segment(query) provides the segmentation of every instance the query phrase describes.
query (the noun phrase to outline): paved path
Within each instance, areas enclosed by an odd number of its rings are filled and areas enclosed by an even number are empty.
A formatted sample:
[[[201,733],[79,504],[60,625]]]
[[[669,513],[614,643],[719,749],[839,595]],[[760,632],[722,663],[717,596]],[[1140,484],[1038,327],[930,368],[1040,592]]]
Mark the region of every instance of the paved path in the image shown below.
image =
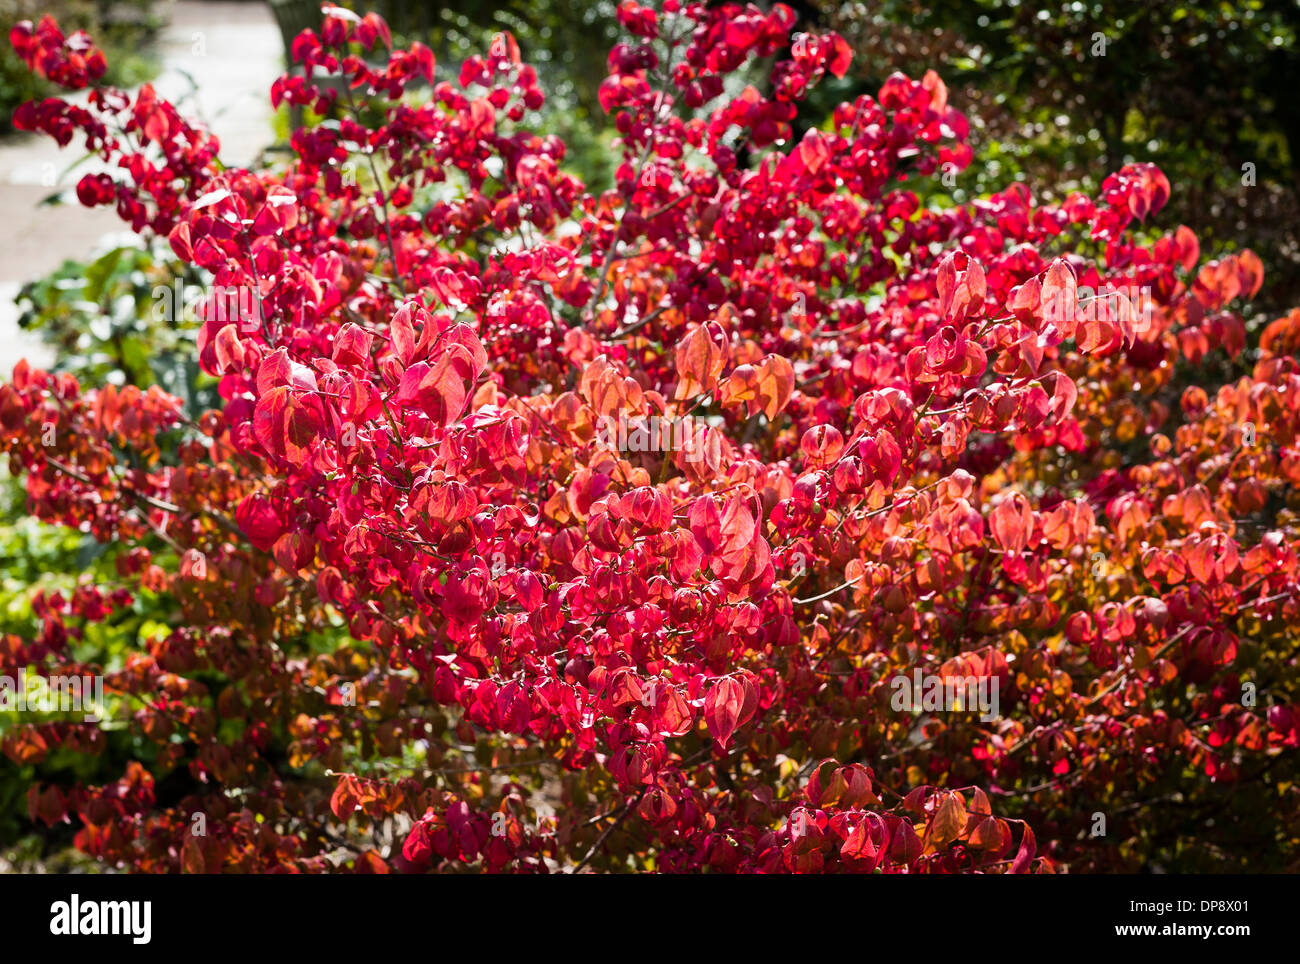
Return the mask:
[[[282,42],[269,8],[262,3],[179,1],[171,7],[171,21],[154,42],[161,69],[153,83],[160,96],[171,99],[186,117],[203,121],[220,139],[222,161],[231,166],[249,165],[272,139],[269,86],[282,70]],[[17,327],[18,310],[13,300],[22,283],[47,274],[68,258],[85,260],[95,252],[121,243],[126,227],[109,208],[82,208],[71,191],[83,174],[94,169],[89,164],[67,171],[80,156],[75,142],[62,152],[49,137],[18,134],[0,140],[0,216],[7,229],[0,233],[0,378],[7,378],[20,357],[44,366],[51,362],[50,352],[38,339]],[[69,204],[37,207],[43,198],[65,189]]]

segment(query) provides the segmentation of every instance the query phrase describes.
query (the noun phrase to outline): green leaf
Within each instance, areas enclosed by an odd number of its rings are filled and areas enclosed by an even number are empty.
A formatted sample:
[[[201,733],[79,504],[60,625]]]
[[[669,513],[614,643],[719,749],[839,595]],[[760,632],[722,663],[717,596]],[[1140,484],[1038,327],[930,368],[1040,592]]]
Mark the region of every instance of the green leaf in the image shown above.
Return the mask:
[[[98,303],[102,300],[107,283],[117,266],[123,253],[128,249],[122,247],[118,247],[111,250],[87,266],[85,274],[87,283],[85,295],[91,301]]]

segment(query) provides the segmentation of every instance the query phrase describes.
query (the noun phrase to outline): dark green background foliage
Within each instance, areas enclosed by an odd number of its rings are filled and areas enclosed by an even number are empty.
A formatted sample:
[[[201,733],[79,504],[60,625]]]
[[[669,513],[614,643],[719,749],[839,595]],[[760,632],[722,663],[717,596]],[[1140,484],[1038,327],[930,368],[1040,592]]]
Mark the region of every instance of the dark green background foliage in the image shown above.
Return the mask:
[[[50,276],[25,285],[18,297],[21,326],[41,335],[56,352],[55,370],[71,372],[85,385],[160,385],[182,399],[191,417],[219,404],[213,379],[199,371],[194,339],[198,321],[192,302],[200,292],[198,272],[177,264],[164,242],[150,250],[116,247],[87,263],[66,262]],[[80,578],[105,588],[119,584],[114,563],[120,547],[99,545],[89,535],[43,525],[28,517],[22,485],[0,465],[0,633],[32,638],[40,631],[40,620],[33,616],[30,598],[37,589],[70,596]],[[126,761],[153,752],[148,741],[134,739],[128,727],[109,725],[105,753],[97,757],[55,752],[39,765],[19,766],[0,756],[0,867],[57,869],[83,865],[70,850],[74,827],[65,823],[48,830],[28,818],[27,789],[33,784],[101,784],[119,777]],[[148,639],[169,632],[171,599],[136,588],[131,606],[87,627],[86,637],[75,645],[77,659],[98,663],[110,671],[120,669],[129,653],[146,648]],[[162,445],[164,461],[174,461],[175,443]],[[15,719],[0,713],[0,735]],[[108,709],[112,714],[116,698],[108,696]],[[170,566],[165,552],[159,563]]]
[[[1119,0],[1096,3],[1039,3],[990,0],[868,0],[854,3],[819,3],[822,18],[845,34],[856,50],[855,66],[870,88],[895,68],[916,76],[929,67],[938,71],[953,92],[952,103],[972,117],[976,163],[958,181],[978,194],[1021,178],[1037,193],[1098,186],[1107,173],[1130,161],[1154,161],[1168,175],[1173,195],[1160,220],[1190,225],[1210,250],[1255,249],[1266,265],[1266,282],[1257,304],[1277,315],[1300,301],[1300,104],[1295,92],[1300,79],[1300,5],[1294,0],[1262,0],[1196,4]],[[1254,165],[1255,186],[1242,183],[1246,164]]]
[[[144,390],[155,383],[183,400],[192,417],[219,404],[214,381],[198,369],[195,336],[198,326],[198,298],[205,289],[198,269],[177,263],[165,243],[156,242],[150,251],[131,247],[115,247],[88,263],[66,262],[50,276],[26,284],[18,295],[20,326],[39,333],[56,351],[57,369],[73,373],[83,385],[134,385]]]

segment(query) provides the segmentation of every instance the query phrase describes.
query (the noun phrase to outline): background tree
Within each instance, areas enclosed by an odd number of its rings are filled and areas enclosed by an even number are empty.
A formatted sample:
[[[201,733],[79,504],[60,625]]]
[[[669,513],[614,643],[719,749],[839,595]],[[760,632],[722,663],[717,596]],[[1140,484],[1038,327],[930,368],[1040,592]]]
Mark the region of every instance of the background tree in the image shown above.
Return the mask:
[[[973,119],[972,141],[978,161],[962,178],[962,186],[976,195],[1014,176],[1040,191],[1062,193],[1074,188],[1094,189],[1106,174],[1126,162],[1152,161],[1162,168],[1173,186],[1170,214],[1187,223],[1195,222],[1210,249],[1230,250],[1248,241],[1273,268],[1258,303],[1274,313],[1296,302],[1300,282],[1300,103],[1291,93],[1300,74],[1300,7],[1289,0],[1258,0],[1248,3],[1153,3],[1119,0],[1097,3],[1011,3],[1004,0],[871,0],[817,4],[822,20],[844,33],[859,53],[855,63],[865,86],[878,85],[893,68],[912,73],[935,65]]]

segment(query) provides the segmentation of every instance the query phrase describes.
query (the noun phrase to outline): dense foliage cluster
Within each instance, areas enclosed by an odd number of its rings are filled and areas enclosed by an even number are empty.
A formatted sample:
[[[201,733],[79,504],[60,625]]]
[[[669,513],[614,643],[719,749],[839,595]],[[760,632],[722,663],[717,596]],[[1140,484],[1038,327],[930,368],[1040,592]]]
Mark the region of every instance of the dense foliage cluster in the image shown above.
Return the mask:
[[[105,673],[111,720],[59,717],[5,728],[3,754],[33,771],[32,819],[75,826],[78,847],[107,864],[147,871],[583,870],[917,872],[1296,867],[1300,829],[1296,647],[1300,458],[1300,310],[1251,332],[1239,312],[1264,279],[1251,252],[1203,263],[1193,231],[1144,228],[1172,191],[1154,165],[1126,165],[1096,194],[1042,205],[1020,184],[967,205],[924,207],[909,184],[970,163],[966,124],[936,73],[894,77],[794,143],[791,125],[811,88],[848,70],[851,50],[838,35],[793,35],[789,9],[625,2],[599,101],[616,119],[622,154],[613,189],[596,197],[564,169],[565,144],[524,126],[544,96],[508,34],[464,64],[457,83],[435,82],[428,48],[392,49],[384,21],[327,6],[320,30],[301,33],[272,99],[342,117],[296,130],[292,164],[253,172],[222,167],[217,142],[145,87],[134,97],[96,83],[102,64],[85,36],[65,37],[52,21],[20,25],[10,39],[31,68],[90,99],[25,104],[15,123],[97,151],[117,173],[86,176],[78,190],[211,277],[197,348],[223,404],[195,419],[162,387],[88,385],[21,365],[0,389],[0,444],[25,482],[32,514],[111,544],[117,579],[33,599],[33,631],[2,638],[0,672]],[[97,631],[144,594],[169,601],[170,621],[123,661],[95,664]],[[992,683],[998,711],[897,704],[898,681],[915,676]],[[67,757],[116,753],[116,779],[87,785]],[[758,62],[771,72],[766,91],[726,89],[733,72]],[[1239,373],[1221,387],[1194,384],[1209,357]],[[658,445],[649,421],[670,422],[692,444]]]
[[[135,84],[151,78],[157,70],[156,60],[150,55],[148,44],[162,25],[162,10],[149,0],[115,0],[111,5],[94,0],[8,0],[0,9],[0,35],[8,36],[18,22],[39,17],[43,13],[52,14],[63,28],[71,33],[80,28],[92,32],[106,56],[110,68],[104,79],[119,85]],[[9,44],[0,44],[0,133],[9,134],[13,131],[12,112],[24,101],[57,93],[57,85],[30,69]]]

